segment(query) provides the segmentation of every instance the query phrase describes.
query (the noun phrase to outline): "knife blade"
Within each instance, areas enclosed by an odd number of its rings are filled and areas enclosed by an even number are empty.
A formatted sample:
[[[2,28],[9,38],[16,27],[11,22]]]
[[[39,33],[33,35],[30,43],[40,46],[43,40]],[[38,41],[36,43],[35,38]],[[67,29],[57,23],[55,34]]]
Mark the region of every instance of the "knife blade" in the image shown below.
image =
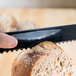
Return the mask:
[[[41,42],[46,41],[51,41],[56,43],[57,42],[68,41],[72,40],[76,40],[76,24],[72,24],[74,25],[69,25],[54,27],[44,28],[40,29],[26,30],[22,31],[8,32],[5,33],[12,36],[15,36],[13,37],[17,38],[18,42],[18,44],[15,48],[11,49],[1,49],[0,50],[1,53],[5,51],[8,52],[10,50],[12,51],[13,50],[21,49],[30,47],[30,48]]]

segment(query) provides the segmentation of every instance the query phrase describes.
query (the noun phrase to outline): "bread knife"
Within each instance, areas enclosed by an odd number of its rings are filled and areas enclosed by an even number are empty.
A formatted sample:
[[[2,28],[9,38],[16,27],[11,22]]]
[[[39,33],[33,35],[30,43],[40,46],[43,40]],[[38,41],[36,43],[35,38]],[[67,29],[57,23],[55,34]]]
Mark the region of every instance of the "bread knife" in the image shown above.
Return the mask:
[[[10,32],[6,32],[6,34],[10,35],[16,38],[17,38],[18,42],[18,44],[15,48],[11,49],[4,49],[0,48],[0,53],[3,53],[5,50],[6,52],[15,50],[20,49],[26,48],[30,47],[30,48],[36,45],[41,42],[46,41],[50,41],[55,42],[53,43],[67,41],[76,40],[76,24],[73,24],[71,25],[59,26],[55,27],[51,27],[38,29],[28,30],[18,31]]]

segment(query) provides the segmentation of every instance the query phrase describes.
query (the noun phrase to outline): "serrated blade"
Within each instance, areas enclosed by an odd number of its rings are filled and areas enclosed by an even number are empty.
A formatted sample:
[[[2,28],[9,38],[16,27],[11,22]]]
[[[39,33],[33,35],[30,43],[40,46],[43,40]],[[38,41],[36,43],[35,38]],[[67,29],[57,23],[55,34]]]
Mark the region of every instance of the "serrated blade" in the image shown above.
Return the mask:
[[[72,25],[70,25],[55,27],[44,28],[40,29],[30,30],[24,31],[26,30],[22,31],[12,32],[6,33],[17,38],[18,40],[18,46],[12,49],[7,49],[9,50],[6,49],[0,49],[0,52],[4,52],[4,51],[8,52],[10,50],[13,51],[11,50],[23,49],[21,48],[26,48],[30,47],[30,48],[36,45],[41,42],[46,41],[51,41],[56,43],[57,42],[68,41],[72,40],[76,40],[76,24]]]

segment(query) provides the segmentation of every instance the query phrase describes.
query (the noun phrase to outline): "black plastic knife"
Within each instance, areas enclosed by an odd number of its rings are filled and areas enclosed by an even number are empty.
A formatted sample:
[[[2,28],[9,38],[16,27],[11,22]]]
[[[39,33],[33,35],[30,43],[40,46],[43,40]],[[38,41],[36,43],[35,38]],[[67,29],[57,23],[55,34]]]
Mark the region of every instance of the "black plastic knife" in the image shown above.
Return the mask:
[[[56,43],[57,42],[68,41],[72,40],[76,40],[76,24],[72,24],[74,25],[69,25],[54,27],[44,28],[40,29],[28,30],[24,31],[26,30],[22,31],[19,31],[15,32],[17,31],[13,32],[8,32],[6,33],[17,38],[18,39],[18,43],[17,47],[13,48],[14,49],[0,49],[0,51],[1,53],[5,51],[8,52],[10,50],[12,50],[10,51],[17,49],[15,50],[25,48],[31,47],[30,48],[41,42],[46,41],[51,41]]]

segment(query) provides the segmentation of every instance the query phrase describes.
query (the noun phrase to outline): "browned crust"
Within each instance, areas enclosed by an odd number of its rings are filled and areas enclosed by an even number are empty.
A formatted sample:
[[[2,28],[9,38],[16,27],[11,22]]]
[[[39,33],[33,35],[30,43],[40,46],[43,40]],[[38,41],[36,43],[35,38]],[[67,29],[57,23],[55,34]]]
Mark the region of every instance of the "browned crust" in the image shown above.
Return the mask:
[[[43,42],[39,44],[34,47],[31,48],[34,49],[35,49],[39,46],[47,50],[54,50],[52,49],[62,52],[64,52],[63,49],[62,49],[57,45],[50,41],[46,41],[44,42]]]
[[[27,53],[26,56],[28,57],[25,57],[25,51],[23,55],[22,53],[22,56],[19,57],[19,59],[16,58],[12,66],[13,66],[12,69],[12,76],[31,76],[31,72],[33,68],[34,67],[36,62],[43,56],[45,55],[45,54],[41,52],[42,53],[31,52],[33,53]],[[29,58],[30,61],[28,61]],[[27,63],[26,64],[26,62],[27,62]]]
[[[48,41],[38,44],[46,49],[50,49],[50,50],[54,49],[58,51],[61,50],[59,51],[63,51],[60,47],[52,42]]]

